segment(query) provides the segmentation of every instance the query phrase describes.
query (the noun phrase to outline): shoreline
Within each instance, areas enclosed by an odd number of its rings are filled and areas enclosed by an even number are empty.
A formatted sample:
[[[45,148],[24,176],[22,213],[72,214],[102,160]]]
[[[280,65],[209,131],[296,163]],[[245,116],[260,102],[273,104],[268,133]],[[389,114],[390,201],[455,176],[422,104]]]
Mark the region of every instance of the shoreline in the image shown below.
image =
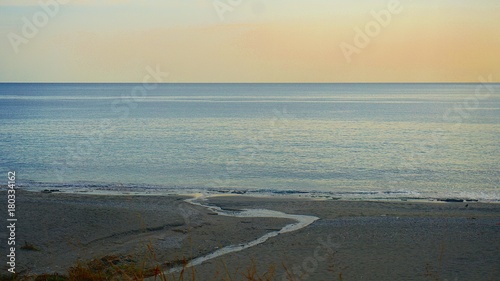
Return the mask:
[[[171,196],[184,195],[190,196],[201,193],[207,196],[231,196],[236,195],[256,197],[282,197],[294,199],[305,198],[316,200],[380,201],[399,201],[434,202],[438,201],[451,202],[469,202],[500,203],[500,194],[496,189],[486,191],[449,189],[445,188],[441,191],[394,189],[381,187],[377,188],[365,188],[341,189],[336,191],[315,189],[303,190],[291,187],[287,188],[264,188],[260,187],[236,188],[221,188],[202,186],[189,186],[152,184],[103,182],[82,181],[63,183],[48,182],[29,180],[17,181],[18,188],[26,191],[39,192],[52,192],[111,195],[143,195],[162,196],[167,195]],[[0,184],[0,188],[6,186]]]
[[[199,276],[215,276],[224,262],[231,271],[247,267],[252,264],[252,257],[259,261],[258,272],[265,272],[270,263],[280,267],[277,274],[283,274],[281,263],[298,267],[313,280],[329,277],[328,263],[314,259],[314,251],[322,243],[331,243],[332,251],[353,269],[341,270],[347,280],[364,280],[358,273],[382,274],[386,267],[383,262],[398,262],[397,255],[406,256],[410,245],[416,242],[414,232],[421,232],[421,249],[410,247],[414,253],[413,262],[420,265],[417,269],[419,278],[406,280],[431,280],[419,279],[426,270],[425,259],[432,263],[439,255],[439,243],[444,242],[455,263],[447,272],[457,271],[474,278],[487,276],[475,272],[468,274],[463,272],[464,262],[478,261],[480,256],[490,256],[490,261],[480,266],[490,273],[500,261],[500,257],[492,252],[500,250],[500,244],[497,240],[500,230],[500,205],[477,202],[450,203],[442,202],[407,202],[320,200],[267,197],[238,196],[209,196],[203,204],[229,212],[246,209],[266,209],[290,214],[314,216],[320,218],[304,228],[271,237],[263,243],[247,248],[240,252],[229,253],[194,267]],[[142,255],[149,244],[153,247],[158,262],[167,270],[182,262],[183,258],[200,258],[227,246],[250,242],[271,232],[275,232],[293,222],[287,219],[244,217],[224,217],[204,207],[186,203],[187,196],[158,196],[116,195],[98,196],[94,194],[38,193],[18,190],[19,242],[25,240],[43,251],[19,251],[20,267],[24,261],[27,273],[51,273],[56,271],[62,274],[79,259],[84,260],[106,256],[118,256],[120,261],[135,255]],[[363,247],[371,247],[375,241],[385,246],[367,253]],[[395,270],[392,276],[410,278],[401,270]],[[469,256],[466,260],[454,251],[462,248]],[[322,249],[324,255],[331,253]],[[315,269],[307,271],[315,264]],[[4,251],[5,244],[0,249]]]
[[[398,194],[408,194],[404,192],[371,191],[337,192],[332,192],[310,191],[306,192],[294,190],[271,190],[251,189],[242,191],[234,189],[225,190],[210,188],[188,188],[189,192],[185,192],[185,190],[180,188],[166,188],[162,187],[150,188],[140,188],[134,185],[131,187],[124,186],[114,187],[110,186],[106,188],[100,187],[93,185],[83,188],[67,188],[64,184],[62,188],[46,188],[51,183],[44,183],[44,187],[26,187],[30,184],[22,183],[18,185],[18,189],[28,192],[75,194],[83,194],[109,196],[186,196],[190,197],[202,194],[207,197],[213,197],[236,196],[262,198],[274,198],[319,200],[331,200],[361,202],[365,201],[384,202],[418,202],[427,203],[431,202],[440,203],[466,203],[475,202],[493,204],[500,204],[500,198],[475,198],[463,195],[445,196],[401,196],[385,197],[381,196],[367,197],[354,197],[344,196],[348,194],[364,195]],[[0,188],[7,187],[0,184]]]

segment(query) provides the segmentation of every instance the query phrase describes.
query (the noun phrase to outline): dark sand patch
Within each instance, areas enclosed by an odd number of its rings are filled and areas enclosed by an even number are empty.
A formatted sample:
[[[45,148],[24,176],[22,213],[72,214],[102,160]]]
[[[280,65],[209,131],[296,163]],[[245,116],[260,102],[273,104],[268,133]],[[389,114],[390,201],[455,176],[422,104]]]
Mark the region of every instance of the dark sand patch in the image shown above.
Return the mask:
[[[289,213],[297,213],[317,216],[322,218],[303,230],[274,238],[263,245],[259,245],[243,252],[229,255],[197,267],[198,273],[208,276],[223,272],[221,263],[232,269],[248,267],[255,259],[260,272],[267,272],[270,263],[276,265],[277,280],[287,280],[282,264],[287,267],[294,280],[339,280],[339,274],[345,280],[499,280],[500,270],[500,225],[500,204],[469,203],[441,203],[385,202],[339,201],[316,201],[295,199],[234,197],[217,197],[209,199],[211,203],[227,208],[269,208]],[[242,274],[241,270],[234,276]]]
[[[139,262],[149,255],[148,244],[154,250],[158,264],[166,264],[207,254],[221,247],[255,239],[275,228],[285,225],[291,221],[281,219],[235,218],[215,215],[204,208],[192,205],[182,201],[188,197],[176,196],[100,196],[95,195],[54,193],[48,194],[18,191],[17,198],[17,272],[44,273],[58,272],[63,273],[78,260],[87,260],[109,256],[131,256]],[[37,247],[41,251],[26,251],[19,248],[25,241]],[[1,253],[7,253],[6,243],[1,243],[0,248]],[[6,238],[7,232],[2,228],[0,235]]]
[[[318,216],[320,219],[304,229],[271,238],[264,243],[240,252],[228,254],[195,267],[197,280],[220,280],[229,274],[233,280],[242,280],[243,274],[254,262],[259,273],[267,271],[272,264],[276,267],[276,280],[286,280],[284,264],[295,280],[338,280],[341,273],[343,280],[497,280],[500,273],[500,205],[473,202],[461,203],[372,202],[350,201],[317,201],[302,199],[230,196],[210,198],[207,202],[229,210],[262,208],[297,214]],[[18,243],[30,242],[42,251],[18,251],[18,267],[37,273],[63,272],[78,259],[83,260],[111,255],[130,255],[139,260],[150,244],[156,253],[158,262],[164,266],[180,259],[205,255],[220,247],[250,241],[272,230],[276,230],[291,222],[283,219],[237,218],[215,215],[204,208],[186,203],[183,196],[102,196],[79,194],[46,194],[18,191]],[[6,254],[6,243],[0,245],[0,250]],[[3,228],[0,235],[8,235]]]

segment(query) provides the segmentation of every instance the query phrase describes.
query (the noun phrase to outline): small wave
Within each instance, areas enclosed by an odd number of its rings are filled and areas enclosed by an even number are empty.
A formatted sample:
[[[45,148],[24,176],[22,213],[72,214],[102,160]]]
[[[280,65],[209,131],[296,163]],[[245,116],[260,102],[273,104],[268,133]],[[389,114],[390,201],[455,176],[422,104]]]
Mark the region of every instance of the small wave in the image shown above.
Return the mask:
[[[290,188],[286,189],[258,188],[219,188],[199,186],[170,186],[146,184],[133,184],[89,182],[57,183],[29,181],[21,181],[17,184],[19,188],[31,191],[37,191],[50,190],[69,193],[121,194],[125,194],[150,195],[154,194],[163,195],[177,195],[202,193],[208,196],[217,195],[240,195],[266,197],[294,197],[318,199],[355,200],[400,200],[404,201],[411,200],[437,201],[444,198],[451,198],[467,200],[477,200],[483,202],[500,202],[500,194],[496,193],[476,192],[424,192],[408,190],[301,190]]]

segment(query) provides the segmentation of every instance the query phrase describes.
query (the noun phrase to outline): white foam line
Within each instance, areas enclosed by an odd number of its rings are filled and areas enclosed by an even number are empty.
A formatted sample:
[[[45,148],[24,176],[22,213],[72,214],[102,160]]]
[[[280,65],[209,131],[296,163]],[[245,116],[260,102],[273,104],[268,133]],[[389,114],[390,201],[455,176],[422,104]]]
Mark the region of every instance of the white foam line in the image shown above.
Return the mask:
[[[256,239],[249,242],[236,245],[230,245],[217,250],[209,254],[190,260],[186,265],[173,268],[166,271],[163,273],[167,274],[181,271],[186,268],[202,264],[204,262],[227,254],[240,251],[257,245],[263,243],[272,237],[274,237],[282,233],[292,232],[304,228],[320,218],[314,216],[289,214],[277,211],[262,209],[245,209],[241,211],[225,211],[219,207],[206,205],[199,203],[199,200],[204,198],[204,195],[198,194],[196,197],[185,200],[188,203],[206,208],[218,214],[218,215],[236,217],[251,217],[274,218],[280,218],[291,219],[297,221],[296,223],[289,224],[285,226],[278,231],[272,231]]]

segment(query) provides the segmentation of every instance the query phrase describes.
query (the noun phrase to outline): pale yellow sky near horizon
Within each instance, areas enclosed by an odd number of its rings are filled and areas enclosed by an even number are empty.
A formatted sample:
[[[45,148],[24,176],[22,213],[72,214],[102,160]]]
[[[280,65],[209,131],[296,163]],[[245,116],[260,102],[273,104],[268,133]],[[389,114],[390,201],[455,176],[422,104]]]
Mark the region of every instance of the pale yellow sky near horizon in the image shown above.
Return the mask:
[[[305,1],[291,0],[266,1],[262,0],[142,0],[41,0],[51,5],[44,7],[33,0],[0,0],[0,82],[143,82],[148,65],[170,74],[167,82],[479,82],[479,77],[493,77],[492,82],[500,82],[500,1],[480,0],[473,1],[453,0],[366,0],[362,1],[316,0]]]

